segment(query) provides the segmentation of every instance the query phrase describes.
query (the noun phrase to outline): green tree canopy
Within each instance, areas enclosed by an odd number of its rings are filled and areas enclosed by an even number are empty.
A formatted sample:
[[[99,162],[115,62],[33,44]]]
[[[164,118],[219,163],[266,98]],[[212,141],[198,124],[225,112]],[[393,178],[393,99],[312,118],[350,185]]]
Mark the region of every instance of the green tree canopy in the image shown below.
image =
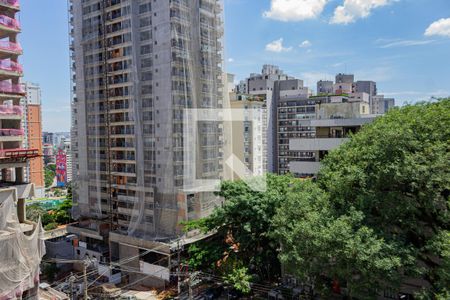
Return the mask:
[[[449,196],[450,186],[449,166],[450,116],[450,99],[412,105],[393,110],[366,126],[348,142],[330,153],[325,159],[318,177],[316,186],[312,183],[306,183],[289,194],[287,204],[279,208],[275,221],[276,235],[283,247],[280,257],[284,262],[288,262],[300,277],[316,278],[321,271],[342,283],[346,282],[352,293],[360,298],[373,298],[376,288],[394,285],[406,277],[421,278],[429,288],[422,292],[429,297],[434,298],[447,295],[450,284],[449,254],[450,244],[449,234],[450,226]]]
[[[248,278],[243,274],[253,274],[262,279],[274,278],[280,274],[280,267],[277,258],[277,251],[278,243],[270,236],[272,218],[285,198],[286,193],[294,179],[289,176],[283,176],[267,175],[267,192],[253,191],[244,181],[228,182],[223,182],[219,193],[225,200],[223,206],[216,209],[210,217],[196,221],[191,222],[186,225],[186,230],[200,229],[206,232],[217,232],[213,238],[196,244],[190,247],[189,252],[190,256],[189,265],[203,270],[206,268],[221,273],[228,278]]]
[[[47,213],[47,211],[38,204],[31,204],[26,207],[26,218],[31,221],[36,222],[40,219],[38,218],[41,217]]]
[[[53,183],[55,176],[56,176],[55,165],[47,165],[44,169],[44,175],[45,187],[50,187]]]
[[[395,280],[401,259],[393,249],[393,245],[388,244],[369,227],[362,224],[364,217],[362,213],[352,208],[344,214],[336,214],[330,202],[330,196],[310,180],[296,184],[287,196],[287,200],[274,218],[275,236],[281,242],[281,250],[279,257],[285,267],[286,272],[299,278],[303,283],[314,287],[315,292],[327,297],[331,291],[331,280],[338,280],[346,285],[348,294],[363,298],[368,292],[374,294],[374,283],[381,278],[388,280]]]

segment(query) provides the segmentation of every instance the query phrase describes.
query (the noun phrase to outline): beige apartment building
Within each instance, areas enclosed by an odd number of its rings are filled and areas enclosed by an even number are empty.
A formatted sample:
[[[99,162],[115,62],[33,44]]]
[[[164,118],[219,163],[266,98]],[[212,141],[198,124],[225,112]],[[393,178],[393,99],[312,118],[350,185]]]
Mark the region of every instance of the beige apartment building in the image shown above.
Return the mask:
[[[232,152],[241,163],[245,166],[245,170],[241,170],[238,166],[233,167],[233,175],[232,179],[237,179],[249,176],[263,176],[267,171],[267,107],[265,95],[257,95],[241,94],[237,95],[231,92],[230,103],[233,118],[239,118],[239,120],[233,120],[231,128],[232,144]]]

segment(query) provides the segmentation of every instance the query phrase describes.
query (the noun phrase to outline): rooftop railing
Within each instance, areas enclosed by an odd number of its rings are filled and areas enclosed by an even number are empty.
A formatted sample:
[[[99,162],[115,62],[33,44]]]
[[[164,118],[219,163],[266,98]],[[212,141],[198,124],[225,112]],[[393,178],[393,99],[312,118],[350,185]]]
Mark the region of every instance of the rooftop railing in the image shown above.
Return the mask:
[[[23,86],[19,84],[13,84],[9,82],[5,81],[1,82],[0,83],[0,93],[11,94],[18,94],[22,95],[26,93],[25,92]]]
[[[23,69],[22,65],[13,61],[9,60],[0,60],[0,70],[15,72],[22,74],[23,73]]]
[[[24,134],[24,130],[22,129],[0,129],[0,136],[23,136]]]
[[[5,115],[17,115],[21,116],[23,114],[23,110],[22,106],[16,105],[0,105],[0,116]]]
[[[11,42],[9,41],[0,41],[0,50],[6,51],[17,52],[21,52],[22,50],[22,46],[21,48],[20,44]]]
[[[19,7],[19,0],[0,0],[0,4],[16,7]]]
[[[8,17],[4,15],[0,15],[0,25],[16,30],[19,30],[20,28],[20,22],[15,19]]]

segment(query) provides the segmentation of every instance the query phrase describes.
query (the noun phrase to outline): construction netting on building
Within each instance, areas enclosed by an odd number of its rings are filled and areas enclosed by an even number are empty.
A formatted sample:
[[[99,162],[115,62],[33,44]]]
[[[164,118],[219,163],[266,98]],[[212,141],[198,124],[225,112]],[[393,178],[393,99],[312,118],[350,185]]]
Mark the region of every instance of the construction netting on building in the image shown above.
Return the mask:
[[[75,81],[73,103],[73,153],[75,204],[74,217],[78,219],[94,219],[110,226],[111,230],[143,239],[158,239],[173,238],[180,233],[179,222],[206,216],[221,200],[211,192],[187,191],[183,190],[186,145],[183,136],[183,114],[186,109],[221,109],[223,104],[222,51],[223,26],[222,21],[223,5],[220,0],[173,0],[169,1],[133,0],[114,1],[100,0],[95,3],[72,0],[73,52]],[[223,130],[219,121],[199,122],[195,142],[198,146],[196,153],[196,177],[219,179],[222,173],[221,135]]]
[[[24,234],[17,215],[17,210],[14,201],[15,191],[11,189],[11,192],[4,201],[0,203],[0,259],[1,263],[0,268],[0,299],[20,299],[23,292],[37,286],[39,282],[39,267],[41,260],[45,253],[45,246],[43,238],[44,231],[39,221],[32,232],[28,235]]]

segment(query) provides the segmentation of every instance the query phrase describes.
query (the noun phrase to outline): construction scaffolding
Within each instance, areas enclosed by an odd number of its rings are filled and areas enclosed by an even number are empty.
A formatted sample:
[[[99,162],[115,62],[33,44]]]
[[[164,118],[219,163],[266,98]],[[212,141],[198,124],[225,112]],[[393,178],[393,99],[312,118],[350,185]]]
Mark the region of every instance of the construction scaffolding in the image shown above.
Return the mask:
[[[41,223],[36,224],[26,220],[26,200],[34,196],[34,184],[27,181],[25,174],[29,160],[40,156],[39,149],[28,149],[24,140],[25,132],[23,128],[24,114],[21,104],[26,94],[21,78],[23,74],[23,69],[19,61],[22,49],[18,42],[18,36],[22,30],[16,16],[20,11],[19,0],[0,0],[0,139],[0,277],[0,299],[32,299],[36,298],[39,281],[39,266],[41,259],[45,252]]]
[[[24,234],[23,229],[24,224],[20,223],[18,218],[16,204],[16,189],[2,190],[1,197],[4,201],[0,203],[0,295],[0,299],[13,299],[20,298],[24,291],[36,287],[39,282],[39,268],[40,262],[45,253],[45,246],[43,238],[44,231],[39,221],[32,232],[27,235]]]
[[[222,22],[223,4],[218,0],[175,0],[156,3],[149,0],[132,1],[128,0],[102,0],[86,2],[79,0],[70,0],[70,6],[72,38],[71,42],[73,66],[73,148],[75,217],[81,220],[79,225],[98,231],[111,231],[146,240],[170,240],[181,234],[180,222],[208,215],[221,201],[211,193],[197,193],[183,190],[185,158],[183,152],[186,146],[183,141],[183,115],[185,109],[221,109],[223,104],[222,46],[221,41],[223,35]],[[220,122],[201,122],[196,140],[198,145],[196,177],[204,179],[211,178],[220,179],[222,172],[221,135],[222,131]]]

